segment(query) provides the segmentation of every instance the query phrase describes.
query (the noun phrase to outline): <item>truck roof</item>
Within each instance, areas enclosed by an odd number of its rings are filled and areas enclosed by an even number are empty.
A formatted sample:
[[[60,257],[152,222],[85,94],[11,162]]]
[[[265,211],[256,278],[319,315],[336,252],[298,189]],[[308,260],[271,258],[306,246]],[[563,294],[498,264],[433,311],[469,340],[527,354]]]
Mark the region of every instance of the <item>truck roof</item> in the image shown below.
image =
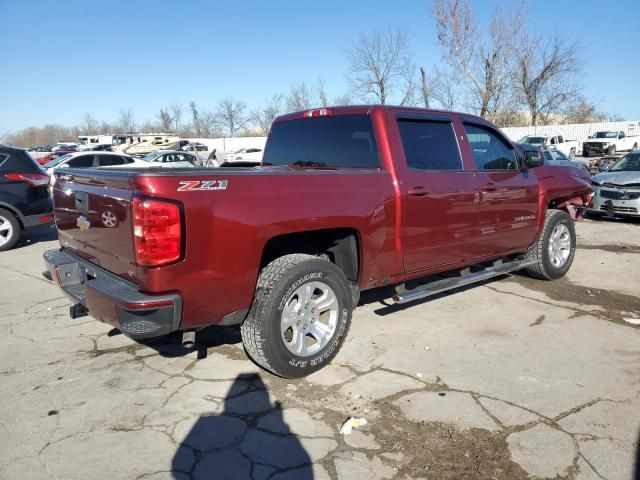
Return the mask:
[[[336,106],[318,107],[306,110],[294,112],[282,115],[276,118],[273,122],[285,121],[302,118],[310,112],[317,112],[324,110],[331,113],[317,116],[332,115],[358,115],[369,114],[374,110],[389,110],[399,112],[403,112],[421,114],[440,114],[457,115],[466,118],[472,119],[486,123],[486,120],[481,117],[462,112],[406,106],[392,105],[350,105],[348,106]]]

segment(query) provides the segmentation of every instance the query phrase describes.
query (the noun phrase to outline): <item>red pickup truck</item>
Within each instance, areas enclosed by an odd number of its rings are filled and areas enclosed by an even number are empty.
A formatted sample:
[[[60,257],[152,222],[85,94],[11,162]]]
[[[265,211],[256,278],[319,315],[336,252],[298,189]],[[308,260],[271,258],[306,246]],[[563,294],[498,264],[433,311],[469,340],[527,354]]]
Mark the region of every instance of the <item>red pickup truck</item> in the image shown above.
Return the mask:
[[[523,268],[536,277],[549,280],[564,276],[573,261],[576,240],[573,221],[579,219],[592,197],[591,181],[584,169],[541,165],[539,155],[521,150],[486,120],[466,114],[411,108],[379,106],[355,106],[319,109],[280,116],[272,126],[260,168],[118,170],[66,169],[55,173],[54,209],[61,247],[43,254],[50,274],[73,301],[72,316],[88,315],[114,326],[133,338],[157,336],[176,331],[192,331],[211,325],[240,325],[246,352],[261,366],[282,377],[302,377],[329,363],[343,343],[360,291],[387,285],[396,285],[395,302],[405,302]]]

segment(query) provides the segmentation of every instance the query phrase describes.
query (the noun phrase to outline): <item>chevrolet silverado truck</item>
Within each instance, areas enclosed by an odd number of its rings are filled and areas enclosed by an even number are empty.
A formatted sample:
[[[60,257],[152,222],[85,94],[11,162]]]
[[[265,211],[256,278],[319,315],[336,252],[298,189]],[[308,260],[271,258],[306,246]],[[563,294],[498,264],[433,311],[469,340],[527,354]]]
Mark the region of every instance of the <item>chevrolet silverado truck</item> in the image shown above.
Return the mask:
[[[546,149],[554,149],[559,151],[566,155],[569,159],[573,159],[576,155],[579,146],[577,140],[566,140],[563,135],[557,134],[553,135],[529,135],[522,138],[518,141],[521,143],[539,146]]]
[[[614,156],[617,152],[635,150],[639,147],[640,136],[627,136],[624,131],[599,131],[592,135],[583,143],[582,150],[582,155],[587,158],[593,153],[600,155]]]
[[[148,338],[176,331],[191,332],[212,325],[239,325],[246,352],[254,361],[274,374],[290,378],[304,376],[328,364],[342,346],[362,290],[395,286],[394,302],[403,303],[521,269],[538,278],[552,280],[564,276],[573,262],[576,243],[574,221],[581,218],[592,197],[591,179],[584,169],[543,165],[540,155],[528,162],[523,153],[489,122],[467,114],[389,106],[354,106],[318,109],[281,116],[272,125],[261,166],[253,168],[123,170],[73,169],[58,170],[52,198],[61,247],[43,254],[50,275],[72,301],[71,316],[90,315],[134,338]],[[107,210],[119,219],[110,226],[100,221]]]

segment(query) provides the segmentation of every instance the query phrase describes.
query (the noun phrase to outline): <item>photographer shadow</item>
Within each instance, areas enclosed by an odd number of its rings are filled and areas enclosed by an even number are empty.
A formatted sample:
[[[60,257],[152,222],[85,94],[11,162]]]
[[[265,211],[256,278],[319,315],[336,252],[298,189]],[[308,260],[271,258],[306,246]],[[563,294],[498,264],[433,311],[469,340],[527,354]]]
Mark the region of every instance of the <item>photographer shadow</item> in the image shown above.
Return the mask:
[[[222,479],[226,480],[268,478],[275,480],[293,479],[313,480],[311,459],[298,438],[284,421],[282,406],[277,401],[272,404],[266,387],[258,374],[241,374],[234,381],[225,397],[222,412],[218,414],[201,416],[181,442],[172,462],[172,471],[175,479]]]

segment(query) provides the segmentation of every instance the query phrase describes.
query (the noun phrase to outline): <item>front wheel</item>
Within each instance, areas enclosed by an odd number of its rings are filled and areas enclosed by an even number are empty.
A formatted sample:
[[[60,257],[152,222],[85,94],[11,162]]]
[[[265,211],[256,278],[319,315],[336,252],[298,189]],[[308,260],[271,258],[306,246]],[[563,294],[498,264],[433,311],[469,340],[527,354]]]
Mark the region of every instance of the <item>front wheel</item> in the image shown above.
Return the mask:
[[[342,270],[327,260],[304,254],[292,254],[275,259],[261,271],[251,309],[241,328],[243,344],[249,356],[258,364],[276,375],[287,378],[299,378],[310,374],[328,364],[337,353],[343,342],[349,327],[353,308],[351,287]]]
[[[616,153],[616,147],[615,145],[611,145],[608,149],[607,151],[607,155],[610,156],[614,156]]]
[[[545,221],[542,233],[537,243],[531,248],[527,254],[528,259],[538,260],[538,263],[526,268],[527,273],[533,277],[546,280],[558,279],[567,273],[573,261],[575,255],[576,239],[574,222],[566,211],[551,209],[546,212]]]
[[[569,153],[568,159],[569,158],[571,160],[575,159],[576,153],[576,152],[575,148],[572,148]]]

